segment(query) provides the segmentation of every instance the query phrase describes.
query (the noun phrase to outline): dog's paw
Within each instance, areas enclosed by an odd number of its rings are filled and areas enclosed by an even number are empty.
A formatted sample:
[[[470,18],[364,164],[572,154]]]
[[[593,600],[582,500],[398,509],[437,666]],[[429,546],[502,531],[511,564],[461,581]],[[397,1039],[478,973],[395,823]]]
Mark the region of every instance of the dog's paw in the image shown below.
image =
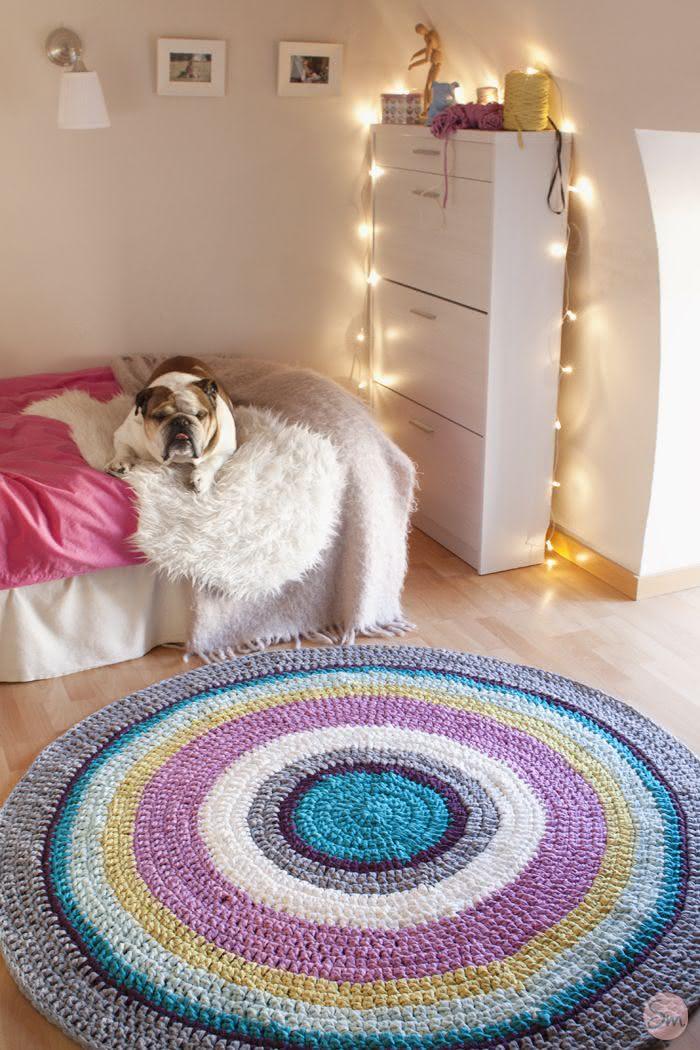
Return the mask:
[[[207,493],[211,487],[213,479],[212,474],[193,470],[190,479],[190,487],[198,495]]]
[[[105,468],[105,471],[113,476],[123,478],[130,472],[134,465],[133,461],[115,458],[108,463]]]

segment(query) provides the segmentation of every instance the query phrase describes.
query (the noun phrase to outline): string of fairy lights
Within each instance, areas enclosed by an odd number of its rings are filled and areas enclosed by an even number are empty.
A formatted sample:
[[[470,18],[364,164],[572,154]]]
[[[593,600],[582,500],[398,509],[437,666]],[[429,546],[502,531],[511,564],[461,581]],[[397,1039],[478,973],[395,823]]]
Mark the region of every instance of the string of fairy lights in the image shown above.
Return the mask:
[[[367,354],[371,315],[371,291],[382,278],[373,267],[372,249],[371,194],[368,210],[358,228],[358,235],[366,244],[363,263],[363,270],[366,287],[362,326],[356,335],[356,347],[353,356],[350,379],[355,382],[358,390],[364,392],[368,386],[368,373]],[[552,257],[564,259],[564,290],[561,323],[562,329],[576,323],[578,315],[571,302],[571,285],[568,261],[570,256],[577,253],[578,247],[571,248],[572,234],[579,236],[578,228],[569,220],[565,240],[553,242],[548,246]],[[582,205],[590,205],[594,196],[593,184],[587,176],[581,175],[568,183],[568,193],[575,195]],[[553,424],[555,433],[551,488],[554,493],[562,488],[558,475],[562,425],[558,414]],[[556,565],[553,537],[556,530],[555,518],[551,515],[545,538],[545,563],[550,569]],[[574,375],[574,367],[566,358],[559,363],[560,382]],[[367,171],[372,186],[383,173],[383,169],[373,161]],[[364,111],[359,118],[368,129],[377,119],[375,112]],[[567,134],[575,134],[576,128],[570,120],[564,119],[561,125],[561,131]]]
[[[565,259],[564,274],[564,291],[561,324],[563,328],[577,322],[579,313],[571,307],[571,288],[569,268],[569,257],[578,253],[578,241],[580,237],[578,226],[568,220],[566,241],[549,246],[554,256]],[[594,194],[592,182],[587,176],[578,176],[575,182],[570,182],[568,186],[569,194],[574,194],[584,205],[591,204]],[[562,423],[558,413],[554,423],[555,434],[552,479],[553,496],[562,487],[558,476]],[[557,564],[554,557],[555,547],[553,538],[557,527],[552,513],[545,538],[545,564],[551,569]],[[559,369],[560,381],[574,375],[574,367],[568,360],[560,361]],[[573,133],[575,129],[567,120],[564,124],[566,131]],[[572,234],[576,235],[577,241],[572,250]]]

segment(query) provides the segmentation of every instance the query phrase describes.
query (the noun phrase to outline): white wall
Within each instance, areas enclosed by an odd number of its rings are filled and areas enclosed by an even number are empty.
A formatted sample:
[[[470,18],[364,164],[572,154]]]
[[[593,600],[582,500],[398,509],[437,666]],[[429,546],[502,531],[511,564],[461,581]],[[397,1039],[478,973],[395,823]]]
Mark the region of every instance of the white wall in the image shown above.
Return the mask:
[[[472,0],[467,5],[460,0],[375,0],[389,38],[398,39],[405,58],[418,46],[412,27],[417,19],[433,22],[442,33],[446,60],[441,78],[461,80],[469,98],[476,85],[501,80],[508,69],[540,64],[550,69],[560,85],[567,115],[576,125],[575,161],[578,172],[592,178],[596,196],[590,207],[573,206],[575,256],[571,263],[572,285],[579,321],[566,332],[565,358],[577,371],[563,386],[560,414],[563,422],[559,489],[554,508],[560,526],[635,573],[641,570],[655,450],[660,364],[658,270],[655,233],[634,128],[699,129],[697,40],[700,35],[700,6],[693,0],[678,0],[669,16],[660,18],[658,5],[650,0],[590,0],[586,3],[557,0]]]
[[[365,290],[359,269],[362,249],[357,236],[366,133],[356,119],[357,106],[375,99],[394,65],[377,35],[372,6],[339,0],[271,0],[253,5],[226,0],[68,0],[10,0],[3,5],[4,58],[0,66],[0,213],[0,375],[87,365],[120,353],[143,351],[202,353],[234,350],[312,364],[334,375],[346,374]],[[55,128],[60,71],[43,56],[44,38],[61,23],[72,27],[84,38],[86,64],[100,73],[113,124],[110,130],[72,133]],[[229,45],[228,95],[221,99],[159,97],[154,91],[156,38],[163,35],[225,38]],[[346,47],[343,96],[319,100],[281,98],[276,95],[277,41],[285,39],[341,41]]]
[[[657,438],[650,505],[642,563],[642,574],[653,574],[700,564],[700,488],[698,468],[700,457],[700,342],[698,318],[700,307],[700,134],[641,130],[637,134],[648,184],[658,246],[660,283],[661,357]]]

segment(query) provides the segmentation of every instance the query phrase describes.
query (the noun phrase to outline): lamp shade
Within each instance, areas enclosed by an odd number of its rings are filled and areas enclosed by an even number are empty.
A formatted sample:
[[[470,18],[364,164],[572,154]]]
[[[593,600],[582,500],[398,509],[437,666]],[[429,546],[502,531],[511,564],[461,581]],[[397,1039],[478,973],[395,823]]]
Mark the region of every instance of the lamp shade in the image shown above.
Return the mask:
[[[64,72],[61,77],[58,112],[58,127],[62,129],[93,129],[110,127],[111,125],[98,75],[95,71],[84,71],[82,72]]]

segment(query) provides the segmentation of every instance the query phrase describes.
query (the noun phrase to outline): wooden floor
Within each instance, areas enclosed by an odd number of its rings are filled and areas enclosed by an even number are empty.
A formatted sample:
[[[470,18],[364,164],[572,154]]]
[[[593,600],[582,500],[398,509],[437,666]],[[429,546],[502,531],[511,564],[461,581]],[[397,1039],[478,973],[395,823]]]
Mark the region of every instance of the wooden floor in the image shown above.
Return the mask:
[[[413,538],[405,605],[418,630],[405,640],[411,644],[466,650],[548,669],[602,689],[626,700],[700,753],[700,589],[633,603],[568,562],[481,577],[444,549],[416,531]],[[75,722],[115,699],[186,669],[177,650],[159,649],[138,660],[58,679],[22,685],[0,685],[0,795],[3,799],[40,750]],[[25,1002],[0,962],[0,1050],[68,1050],[75,1045],[45,1021]],[[671,1044],[675,1050],[700,1050],[700,1016],[696,1016],[686,1034]]]

